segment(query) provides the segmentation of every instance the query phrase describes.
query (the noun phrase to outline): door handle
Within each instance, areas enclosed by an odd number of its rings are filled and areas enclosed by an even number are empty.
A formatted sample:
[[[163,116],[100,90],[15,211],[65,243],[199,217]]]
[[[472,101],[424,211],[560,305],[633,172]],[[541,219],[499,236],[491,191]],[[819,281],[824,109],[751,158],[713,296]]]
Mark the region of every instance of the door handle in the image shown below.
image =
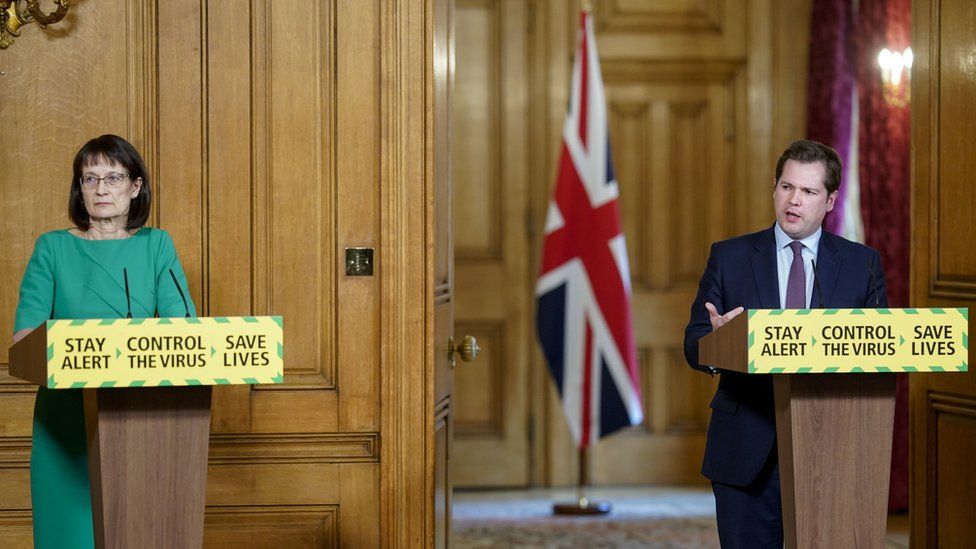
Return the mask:
[[[468,335],[464,335],[460,342],[456,342],[453,336],[450,337],[448,343],[448,352],[450,363],[453,369],[456,365],[456,355],[460,355],[462,361],[467,362],[473,361],[481,350],[475,337]]]

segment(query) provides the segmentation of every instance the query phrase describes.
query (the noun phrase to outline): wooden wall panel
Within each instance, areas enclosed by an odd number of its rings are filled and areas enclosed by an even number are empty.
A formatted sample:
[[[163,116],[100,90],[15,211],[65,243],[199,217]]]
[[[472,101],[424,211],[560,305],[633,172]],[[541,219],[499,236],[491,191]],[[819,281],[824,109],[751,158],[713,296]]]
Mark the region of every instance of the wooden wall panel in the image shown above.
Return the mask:
[[[209,548],[234,549],[242,547],[271,549],[285,547],[333,548],[339,546],[337,533],[338,506],[277,507],[260,507],[209,508],[206,517],[204,545]]]
[[[615,172],[618,182],[628,182],[626,190],[629,199],[619,204],[627,238],[631,283],[633,288],[649,289],[655,285],[655,265],[651,258],[659,252],[653,248],[655,242],[651,237],[655,232],[658,218],[642,215],[651,208],[652,201],[656,198],[651,185],[641,183],[653,180],[651,152],[655,148],[652,118],[652,105],[642,90],[637,90],[633,97],[619,90],[613,101],[608,101],[609,126],[614,129],[611,141],[612,150],[616,152],[613,158]],[[622,151],[620,146],[614,145],[617,141],[628,144]]]
[[[504,437],[504,413],[507,399],[505,392],[506,365],[504,358],[508,343],[505,338],[505,322],[497,321],[478,323],[467,321],[457,321],[455,325],[455,332],[474,336],[482,349],[475,364],[459,364],[465,371],[456,376],[455,387],[459,394],[465,395],[465,399],[456,399],[454,425],[455,431],[470,435]],[[479,462],[478,456],[469,456]]]
[[[937,109],[930,113],[935,123],[934,148],[931,153],[933,207],[937,208],[931,254],[931,283],[935,294],[972,300],[976,297],[976,254],[973,250],[971,236],[976,230],[970,205],[976,201],[976,191],[966,182],[976,167],[969,153],[976,144],[976,139],[968,129],[969,118],[960,118],[976,98],[976,92],[971,75],[956,64],[955,60],[969,58],[976,42],[971,34],[972,15],[966,11],[969,3],[947,0],[932,2],[932,8],[936,14],[941,14],[937,23],[938,35],[933,42],[933,79],[937,84],[930,97]],[[951,137],[952,143],[943,143],[943,138]]]
[[[463,187],[456,190],[453,211],[456,220],[453,225],[455,261],[476,260],[498,261],[502,259],[501,232],[504,222],[500,148],[502,125],[500,110],[506,89],[500,76],[501,19],[497,3],[483,2],[462,2],[459,8],[457,25],[463,29],[458,46],[457,63],[460,68],[460,76],[456,81],[454,164],[454,177]]]
[[[324,0],[310,3],[293,0],[177,0],[162,3],[110,0],[75,3],[64,25],[44,31],[31,25],[0,62],[0,123],[10,131],[2,135],[0,192],[6,221],[0,224],[0,242],[8,252],[0,263],[2,280],[19,281],[37,234],[68,225],[65,213],[71,158],[85,139],[110,131],[128,137],[144,155],[154,180],[153,224],[173,235],[200,315],[281,314],[286,320],[285,384],[278,386],[217,388],[214,398],[206,539],[207,547],[346,547],[417,546],[431,539],[433,476],[423,477],[434,450],[434,423],[426,390],[432,388],[430,294],[433,209],[427,167],[434,158],[450,170],[446,133],[430,131],[427,86],[433,79],[431,29],[445,31],[444,21],[432,18],[432,0]],[[0,540],[5,548],[30,544],[28,462],[33,388],[10,378],[3,363],[0,373]],[[374,247],[376,262],[372,277],[346,277],[343,250],[352,246]],[[0,330],[10,331],[17,298],[15,283],[0,293]],[[449,282],[450,257],[440,263],[442,282]],[[383,452],[381,441],[394,449],[401,440],[411,451]],[[450,206],[436,210],[449,225]],[[404,497],[410,505],[391,504]]]
[[[226,17],[224,11],[205,8],[206,22],[206,117],[205,121],[207,161],[205,187],[207,258],[206,272],[221,284],[208,284],[207,308],[229,315],[247,314],[252,308],[252,224],[247,217],[254,209],[251,172],[254,162],[251,156],[254,140],[251,131],[251,44],[253,40],[249,2],[237,0],[223,8],[238,11],[243,17]],[[176,196],[182,196],[181,190],[174,189]]]
[[[663,434],[695,433],[700,434],[706,431],[710,417],[710,409],[700,405],[703,396],[708,399],[714,394],[715,381],[705,376],[696,375],[696,372],[684,367],[686,364],[682,347],[669,347],[666,354],[667,359],[666,366],[667,381],[656,386],[653,395],[667,403],[667,414]]]
[[[937,516],[937,538],[942,546],[953,546],[964,540],[972,540],[974,528],[971,501],[976,489],[976,476],[972,471],[972,457],[976,451],[976,440],[973,436],[976,431],[976,398],[961,399],[930,392],[930,416],[929,425],[932,438],[932,461],[935,466],[932,472],[936,478],[930,483],[936,492],[931,511]]]
[[[746,19],[751,10],[762,9],[762,4],[747,4],[734,0],[669,0],[661,2],[642,2],[638,0],[610,0],[592,2],[597,33],[604,38],[599,38],[601,55],[610,58],[639,58],[656,57],[687,58],[734,56],[744,56],[747,50]]]
[[[268,209],[268,245],[272,265],[289,265],[286,269],[275,268],[269,280],[272,310],[288,312],[290,317],[303,320],[285,327],[289,343],[287,376],[315,387],[332,388],[335,383],[335,339],[332,298],[335,294],[334,273],[338,266],[333,249],[335,179],[324,155],[323,143],[337,146],[334,133],[323,134],[323,122],[335,106],[323,100],[323,90],[338,79],[331,72],[336,60],[322,57],[332,51],[323,48],[321,33],[336,34],[337,27],[328,24],[333,4],[276,3],[268,18],[268,33],[265,38],[270,49],[267,68],[269,141],[267,160],[270,164],[267,202],[260,206]],[[294,20],[279,14],[310,8],[310,16]],[[351,107],[351,111],[364,116],[363,112]]]
[[[154,188],[153,221],[170,232],[187,276],[190,293],[200,315],[209,315],[206,251],[208,239],[206,177],[207,153],[205,146],[207,120],[205,115],[206,71],[205,59],[207,54],[205,3],[184,1],[156,4],[160,36],[150,40],[158,52],[156,89],[150,95],[156,98],[154,139],[159,158],[166,158],[165,162],[157,161],[151,171],[155,177]],[[167,86],[164,93],[157,86],[179,82],[179,86]],[[157,47],[161,39],[167,44],[165,48]]]
[[[976,80],[965,62],[976,43],[970,31],[976,20],[971,4],[960,0],[913,1],[913,48],[916,54],[912,78],[912,180],[911,305],[919,307],[970,307],[976,306],[976,257],[971,244],[976,235],[971,209],[974,197],[971,181],[976,165],[971,157],[973,116],[971,103],[976,96]],[[971,462],[976,436],[976,374],[914,375],[910,377],[910,468],[912,526],[912,547],[964,547],[976,538],[976,524],[972,510],[973,478]],[[970,332],[975,327],[970,315]],[[967,363],[973,363],[972,349]]]
[[[638,0],[608,0],[595,3],[596,21],[600,28],[615,31],[669,32],[722,34],[726,15],[725,9],[729,3],[716,0],[672,0],[653,2]]]
[[[15,549],[29,549],[33,547],[32,530],[32,525],[30,511],[4,511],[0,517],[0,545],[6,548]],[[0,481],[4,481],[8,479],[0,479]]]
[[[3,209],[0,237],[4,252],[0,258],[0,280],[4,282],[0,297],[0,333],[12,334],[20,281],[37,236],[46,231],[68,227],[67,206],[73,156],[88,139],[108,132],[128,137],[135,145],[148,151],[147,164],[154,162],[154,149],[148,142],[155,119],[153,114],[155,66],[146,62],[154,57],[153,44],[145,39],[156,31],[152,8],[132,0],[112,0],[78,4],[59,28],[39,29],[35,24],[24,28],[14,45],[0,55],[0,125],[6,130],[0,134],[0,203]],[[0,346],[0,487],[0,547],[29,547],[31,542],[29,476],[29,449],[35,388],[8,375],[9,334],[3,336],[5,344]],[[117,31],[106,33],[103,24]]]
[[[332,112],[335,119],[334,133],[326,134],[319,146],[327,147],[334,156],[336,196],[335,232],[337,240],[323,242],[325,248],[343,249],[352,246],[366,246],[382,250],[380,238],[380,171],[381,137],[378,119],[382,110],[378,74],[381,62],[380,29],[377,23],[381,2],[339,2],[332,33],[336,34],[336,58],[321,60],[323,70],[337,62],[334,103],[329,93],[323,97],[326,112]],[[334,342],[337,365],[336,374],[341,382],[339,420],[340,430],[379,430],[379,401],[376,397],[380,379],[380,324],[379,277],[353,277],[339,276],[335,290],[337,338]],[[344,255],[330,257],[325,271],[342,273]],[[374,272],[383,273],[383,256],[379,253]],[[334,231],[323,219],[323,235]],[[327,162],[321,169],[332,172]],[[363,346],[361,340],[374,343]]]

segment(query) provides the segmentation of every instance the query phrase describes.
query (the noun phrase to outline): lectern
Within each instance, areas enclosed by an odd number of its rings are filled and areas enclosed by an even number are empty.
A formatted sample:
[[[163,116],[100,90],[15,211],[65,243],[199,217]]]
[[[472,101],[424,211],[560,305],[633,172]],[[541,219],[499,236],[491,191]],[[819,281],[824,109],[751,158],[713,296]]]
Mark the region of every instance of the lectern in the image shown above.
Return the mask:
[[[795,309],[787,310],[749,310],[699,341],[699,363],[751,375],[773,375],[785,542],[788,548],[884,547],[885,540],[895,392],[895,372],[965,372],[968,368],[968,309]]]
[[[10,349],[10,373],[16,377],[52,389],[83,389],[88,447],[95,544],[99,548],[166,547],[202,547],[210,419],[211,385],[277,383],[283,382],[283,325],[281,317],[213,317],[189,318],[52,320],[34,330]]]

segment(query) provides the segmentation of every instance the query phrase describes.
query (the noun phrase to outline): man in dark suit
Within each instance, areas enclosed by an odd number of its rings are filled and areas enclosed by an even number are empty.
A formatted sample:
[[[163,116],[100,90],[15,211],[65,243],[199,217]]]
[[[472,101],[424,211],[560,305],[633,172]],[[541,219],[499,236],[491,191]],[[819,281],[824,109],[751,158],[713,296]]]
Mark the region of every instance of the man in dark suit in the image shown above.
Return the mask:
[[[723,548],[780,548],[784,545],[772,382],[771,377],[719,371],[698,362],[698,340],[747,309],[887,307],[883,275],[878,252],[822,230],[823,217],[834,208],[841,176],[841,162],[835,150],[813,141],[797,141],[789,146],[777,162],[773,193],[776,222],[766,230],[714,243],[693,304],[684,342],[686,359],[693,368],[720,376],[719,386],[710,405],[712,412],[701,473],[712,481],[720,539]]]

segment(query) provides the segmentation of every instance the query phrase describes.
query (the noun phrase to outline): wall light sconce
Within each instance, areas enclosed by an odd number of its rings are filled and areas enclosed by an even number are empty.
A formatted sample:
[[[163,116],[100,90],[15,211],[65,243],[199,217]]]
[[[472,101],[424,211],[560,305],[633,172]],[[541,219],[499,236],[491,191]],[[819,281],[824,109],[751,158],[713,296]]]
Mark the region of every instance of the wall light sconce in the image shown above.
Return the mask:
[[[881,68],[882,84],[882,91],[885,101],[891,105],[899,108],[904,107],[910,102],[910,91],[911,69],[913,61],[913,50],[909,47],[901,52],[884,49],[878,54],[878,62]]]
[[[70,6],[69,0],[53,0],[56,8],[50,13],[46,13],[38,6],[38,0],[0,0],[0,49],[6,49],[14,43],[14,37],[20,37],[19,29],[23,26],[35,22],[42,28],[60,21],[65,17]]]

